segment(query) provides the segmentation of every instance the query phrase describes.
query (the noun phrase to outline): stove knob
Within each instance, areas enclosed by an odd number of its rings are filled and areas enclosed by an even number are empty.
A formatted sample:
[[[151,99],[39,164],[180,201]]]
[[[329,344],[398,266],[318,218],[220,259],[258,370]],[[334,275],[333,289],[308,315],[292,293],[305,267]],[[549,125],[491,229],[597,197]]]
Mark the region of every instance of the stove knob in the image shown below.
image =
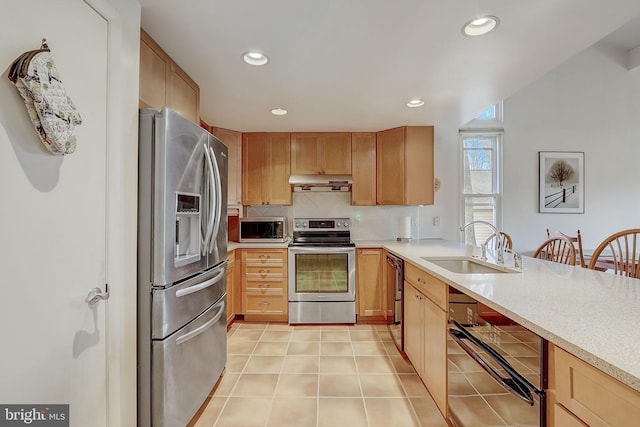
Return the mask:
[[[342,224],[338,221],[336,223],[336,228],[339,228]]]
[[[305,222],[302,223],[302,228],[306,228],[307,227],[307,223]]]
[[[299,222],[295,222],[295,226],[296,228],[300,227],[300,223]]]
[[[347,221],[346,220],[343,224],[343,225],[345,228],[349,227],[349,222]]]

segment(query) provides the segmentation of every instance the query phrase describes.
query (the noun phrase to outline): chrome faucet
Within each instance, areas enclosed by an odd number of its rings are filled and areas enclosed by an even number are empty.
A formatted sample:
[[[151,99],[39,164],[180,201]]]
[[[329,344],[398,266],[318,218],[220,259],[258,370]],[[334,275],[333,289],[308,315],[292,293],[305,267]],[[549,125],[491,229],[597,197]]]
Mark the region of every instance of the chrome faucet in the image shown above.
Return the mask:
[[[468,223],[460,227],[460,231],[464,233],[464,230],[471,225],[476,224],[483,224],[487,226],[492,229],[493,233],[490,237],[495,235],[497,239],[497,264],[504,264],[504,250],[502,247],[502,241],[499,230],[492,224],[486,221],[479,220],[475,220]],[[487,245],[485,240],[481,246],[482,253],[481,254],[481,259],[486,260]]]

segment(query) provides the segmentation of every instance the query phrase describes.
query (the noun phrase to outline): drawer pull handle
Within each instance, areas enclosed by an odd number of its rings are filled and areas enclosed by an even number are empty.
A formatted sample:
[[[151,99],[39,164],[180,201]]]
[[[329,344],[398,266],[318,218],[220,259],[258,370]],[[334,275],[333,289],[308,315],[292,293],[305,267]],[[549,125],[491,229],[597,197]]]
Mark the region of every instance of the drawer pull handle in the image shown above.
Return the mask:
[[[260,256],[259,254],[259,257],[262,262],[266,262],[270,257],[270,255],[261,254]]]
[[[270,287],[270,284],[264,283],[258,285],[260,286],[258,287],[262,288],[266,288]]]
[[[257,304],[262,305],[270,305],[270,302],[262,301],[264,302],[260,302]]]

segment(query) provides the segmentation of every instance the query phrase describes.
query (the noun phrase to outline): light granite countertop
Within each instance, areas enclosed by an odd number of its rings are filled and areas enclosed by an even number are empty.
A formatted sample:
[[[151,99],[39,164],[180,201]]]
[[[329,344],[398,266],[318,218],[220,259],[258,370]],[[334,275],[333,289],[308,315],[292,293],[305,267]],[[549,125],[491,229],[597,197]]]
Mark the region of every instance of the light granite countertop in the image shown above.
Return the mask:
[[[511,318],[551,342],[580,358],[640,392],[640,328],[637,323],[640,316],[640,280],[626,278],[588,269],[523,257],[524,270],[520,273],[476,274],[457,274],[422,259],[424,257],[472,256],[474,248],[458,242],[436,239],[423,239],[406,243],[391,241],[379,241],[379,246],[370,246],[373,242],[366,243],[366,247],[383,247],[437,277],[453,287]],[[505,266],[513,266],[513,259],[506,261]]]

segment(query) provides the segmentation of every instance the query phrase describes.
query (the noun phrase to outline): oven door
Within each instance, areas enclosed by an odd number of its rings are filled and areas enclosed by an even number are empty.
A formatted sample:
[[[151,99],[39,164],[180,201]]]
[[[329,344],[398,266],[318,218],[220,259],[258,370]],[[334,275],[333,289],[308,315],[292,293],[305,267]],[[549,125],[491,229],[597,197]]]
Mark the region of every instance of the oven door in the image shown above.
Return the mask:
[[[289,288],[289,301],[297,302],[310,301],[355,301],[355,247],[301,247],[289,247],[288,266]]]

